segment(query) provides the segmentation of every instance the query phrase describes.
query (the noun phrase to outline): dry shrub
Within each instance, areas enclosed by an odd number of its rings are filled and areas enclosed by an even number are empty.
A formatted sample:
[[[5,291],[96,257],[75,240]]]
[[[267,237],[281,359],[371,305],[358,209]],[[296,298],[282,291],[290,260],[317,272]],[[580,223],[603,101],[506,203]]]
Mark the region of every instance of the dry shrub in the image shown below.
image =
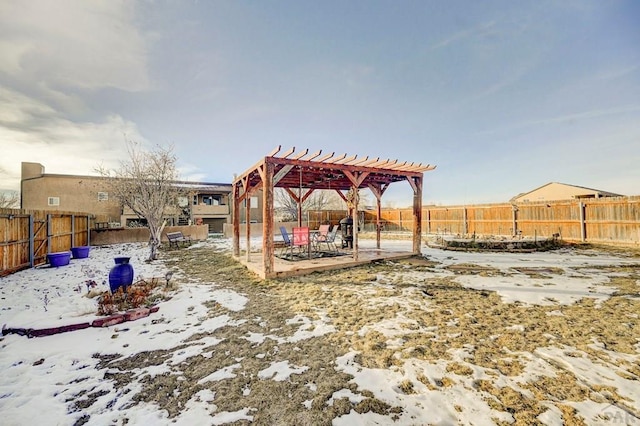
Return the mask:
[[[156,278],[148,280],[140,280],[127,287],[125,292],[124,287],[120,287],[115,293],[104,292],[100,297],[98,301],[98,315],[111,315],[115,313],[144,306],[152,306],[158,299],[157,295],[152,294],[159,285],[160,280]]]

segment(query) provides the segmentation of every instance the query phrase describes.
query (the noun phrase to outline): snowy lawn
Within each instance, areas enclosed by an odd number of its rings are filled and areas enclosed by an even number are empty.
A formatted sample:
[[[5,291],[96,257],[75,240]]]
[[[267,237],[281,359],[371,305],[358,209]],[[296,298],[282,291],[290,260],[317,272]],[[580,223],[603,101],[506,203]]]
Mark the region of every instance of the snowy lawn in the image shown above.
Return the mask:
[[[162,251],[160,260],[146,264],[147,247],[136,243],[92,248],[89,258],[72,260],[68,266],[27,270],[0,279],[0,323],[12,328],[43,328],[91,321],[97,317],[97,298],[87,297],[89,279],[99,284],[92,292],[108,289],[107,277],[115,256],[130,256],[137,278],[161,277],[173,270],[172,286],[161,290],[159,311],[144,318],[104,328],[91,328],[44,337],[29,338],[12,333],[2,337],[0,355],[0,411],[3,425],[46,424],[69,425],[94,424],[333,424],[337,425],[402,424],[563,424],[640,424],[640,258],[630,253],[579,249],[537,253],[463,253],[424,248],[422,257],[277,281],[259,281],[230,258],[230,240],[215,238],[183,249]],[[383,245],[407,245],[405,241],[383,241]]]

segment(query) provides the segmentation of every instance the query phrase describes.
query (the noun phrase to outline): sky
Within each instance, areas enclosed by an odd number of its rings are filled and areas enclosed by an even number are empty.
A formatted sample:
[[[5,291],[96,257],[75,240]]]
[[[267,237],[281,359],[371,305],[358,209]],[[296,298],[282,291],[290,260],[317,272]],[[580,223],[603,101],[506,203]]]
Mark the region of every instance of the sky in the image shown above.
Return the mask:
[[[640,4],[636,1],[434,1],[173,1],[1,0],[0,13],[0,190],[18,190],[21,161],[43,163],[46,173],[93,174],[98,166],[117,167],[125,158],[126,139],[153,146],[173,147],[183,179],[227,184],[277,147],[394,159],[436,165],[436,170],[425,173],[423,204],[499,203],[553,181],[629,195],[640,195]],[[385,194],[382,205],[402,207],[412,203],[409,183],[395,183]]]

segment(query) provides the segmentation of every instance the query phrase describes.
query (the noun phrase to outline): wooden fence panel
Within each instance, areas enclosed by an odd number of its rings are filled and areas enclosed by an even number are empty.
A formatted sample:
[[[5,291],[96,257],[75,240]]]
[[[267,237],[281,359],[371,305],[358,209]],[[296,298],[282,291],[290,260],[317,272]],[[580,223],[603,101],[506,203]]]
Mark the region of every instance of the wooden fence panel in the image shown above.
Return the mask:
[[[423,221],[426,216],[429,222],[425,228],[424,222],[423,225],[423,229],[429,229],[431,233],[440,234],[465,234],[465,208],[460,206],[453,207],[443,207],[429,208],[426,215],[423,207]]]
[[[58,252],[68,250],[72,247],[72,234],[71,230],[72,226],[71,216],[67,215],[48,215],[49,225],[49,229],[48,233],[49,241],[49,252]]]
[[[468,225],[466,234],[485,235],[513,235],[514,231],[514,208],[510,205],[489,205],[487,206],[470,206],[466,207],[466,214]]]
[[[589,241],[607,242],[610,241],[626,241],[640,243],[640,200],[636,199],[617,199],[604,201],[601,199],[586,202],[584,208],[585,231]]]
[[[48,238],[48,224],[46,212],[38,211],[40,212],[32,212],[33,218],[33,267],[47,263],[46,255],[49,251]]]
[[[318,211],[307,211],[307,218],[308,226],[312,229],[317,229],[322,224],[327,224],[334,225],[339,224],[340,220],[347,216],[347,210],[320,210]]]
[[[551,237],[555,234],[559,234],[564,239],[577,240],[581,240],[581,226],[580,203],[573,201],[536,204],[519,204],[517,207],[517,229],[520,235],[527,236]]]
[[[0,214],[0,276],[25,268],[30,266],[29,233],[30,216],[17,214]]]
[[[12,209],[0,209],[0,277],[24,268],[41,265],[47,262],[46,254],[54,252],[69,251],[73,246],[89,245],[89,229],[91,222],[91,217],[85,213],[36,211]]]
[[[403,223],[402,219],[403,213],[407,218],[410,212],[407,210],[393,209],[395,210],[382,210],[381,212],[380,219],[384,230],[393,232],[403,230]],[[373,217],[375,221],[375,214],[372,214]]]
[[[90,221],[88,216],[83,216],[73,215],[73,238],[72,245],[73,247],[88,246],[90,243]]]

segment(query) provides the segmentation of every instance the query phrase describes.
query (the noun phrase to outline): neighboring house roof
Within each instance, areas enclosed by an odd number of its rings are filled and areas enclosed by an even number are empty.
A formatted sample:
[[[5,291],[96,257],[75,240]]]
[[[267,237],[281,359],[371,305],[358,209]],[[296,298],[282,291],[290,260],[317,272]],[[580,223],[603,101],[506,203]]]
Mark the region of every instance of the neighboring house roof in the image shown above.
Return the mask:
[[[174,185],[202,192],[209,192],[213,191],[226,192],[231,192],[232,188],[232,183],[213,183],[207,182],[185,181],[175,181]],[[108,178],[103,176],[89,175],[52,174],[45,173],[33,177],[23,178],[24,181],[34,179],[44,178],[43,177],[84,179],[107,180]]]
[[[232,184],[219,183],[197,182],[181,181],[176,183],[176,185],[185,188],[190,189],[201,192],[215,191],[224,192],[231,192],[232,188]]]
[[[588,198],[615,197],[623,197],[624,195],[577,185],[566,184],[557,182],[550,182],[531,191],[519,194],[513,197],[510,201],[537,201],[563,199]],[[538,193],[537,197],[534,196]],[[534,199],[528,199],[534,197]]]

